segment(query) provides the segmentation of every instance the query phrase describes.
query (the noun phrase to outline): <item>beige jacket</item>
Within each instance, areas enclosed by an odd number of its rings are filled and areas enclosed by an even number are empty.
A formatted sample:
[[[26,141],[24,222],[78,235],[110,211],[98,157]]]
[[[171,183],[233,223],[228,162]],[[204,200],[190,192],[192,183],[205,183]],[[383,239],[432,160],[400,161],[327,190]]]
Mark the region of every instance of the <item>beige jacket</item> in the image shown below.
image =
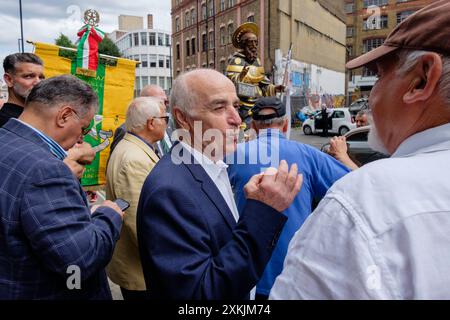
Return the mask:
[[[146,289],[140,258],[138,247],[136,223],[136,216],[138,203],[140,194],[144,181],[159,159],[153,150],[144,142],[135,136],[127,133],[124,137],[118,144],[111,155],[107,168],[106,181],[106,197],[109,201],[118,198],[122,198],[130,203],[130,207],[126,211],[123,225],[119,240],[116,245],[111,263],[107,266],[107,272],[110,279],[119,286],[129,290],[141,291]]]

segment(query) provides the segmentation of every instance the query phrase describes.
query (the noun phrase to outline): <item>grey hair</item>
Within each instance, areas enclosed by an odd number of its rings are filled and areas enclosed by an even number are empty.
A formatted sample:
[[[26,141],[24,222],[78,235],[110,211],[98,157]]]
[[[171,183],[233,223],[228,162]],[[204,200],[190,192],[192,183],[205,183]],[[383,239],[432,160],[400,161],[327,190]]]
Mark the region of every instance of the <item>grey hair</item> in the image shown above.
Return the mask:
[[[264,120],[252,120],[252,121],[257,128],[274,127],[278,127],[282,126],[287,118],[287,115],[283,115],[285,116],[270,119]]]
[[[197,94],[189,88],[188,83],[188,79],[191,73],[195,71],[195,70],[183,73],[177,77],[173,84],[170,99],[170,111],[171,109],[173,119],[176,120],[174,112],[174,107],[180,110],[186,115],[191,115],[191,110],[197,102]],[[179,128],[179,124],[175,122],[176,127]],[[197,71],[200,69],[196,69]]]
[[[150,117],[156,117],[160,116],[161,109],[161,100],[157,98],[151,97],[138,97],[133,100],[129,106],[126,115],[126,119],[125,124],[126,130],[133,133],[137,133],[141,131],[146,125],[147,121]]]
[[[367,109],[363,109],[365,110],[360,110],[356,115],[356,117],[361,117],[365,115],[366,116],[368,116],[370,113],[371,112]]]
[[[85,82],[71,75],[63,75],[44,80],[35,85],[32,89],[26,100],[25,107],[30,105],[34,108],[40,109],[40,111],[45,111],[44,109],[59,107],[63,105],[69,105],[77,112],[80,117],[84,117],[92,108],[96,114],[98,107],[98,99],[97,95],[91,87]]]
[[[32,53],[16,53],[8,55],[4,60],[3,63],[4,72],[14,74],[16,70],[16,64],[21,63],[30,63],[38,65],[43,66],[43,62],[40,57]]]
[[[416,65],[421,57],[429,53],[428,51],[418,51],[420,50],[413,51],[407,50],[403,50],[396,54],[399,60],[399,68],[397,72],[399,76],[403,76],[412,70]],[[441,77],[438,83],[438,90],[447,105],[450,105],[450,57],[446,56],[441,56],[442,58],[443,68]]]

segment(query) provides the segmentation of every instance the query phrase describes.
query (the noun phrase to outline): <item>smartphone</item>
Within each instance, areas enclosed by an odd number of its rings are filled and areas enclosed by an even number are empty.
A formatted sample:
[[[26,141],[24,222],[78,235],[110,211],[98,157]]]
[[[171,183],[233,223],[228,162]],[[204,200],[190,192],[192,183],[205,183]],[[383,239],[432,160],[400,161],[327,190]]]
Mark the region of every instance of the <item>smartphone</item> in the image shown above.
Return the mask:
[[[118,205],[121,210],[124,211],[130,207],[130,203],[123,199],[119,198],[117,198],[117,199],[113,201]]]

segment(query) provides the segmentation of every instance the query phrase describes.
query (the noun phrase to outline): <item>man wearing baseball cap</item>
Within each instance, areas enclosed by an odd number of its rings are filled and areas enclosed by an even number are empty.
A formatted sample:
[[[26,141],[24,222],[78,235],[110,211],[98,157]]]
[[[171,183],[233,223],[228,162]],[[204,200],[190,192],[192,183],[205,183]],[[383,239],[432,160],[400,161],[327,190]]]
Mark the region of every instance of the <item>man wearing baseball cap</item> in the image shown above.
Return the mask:
[[[377,72],[379,79],[373,88],[369,100],[373,123],[369,141],[383,151],[390,153],[393,157],[371,163],[345,176],[332,187],[308,220],[291,241],[282,273],[277,279],[269,297],[276,299],[449,299],[450,291],[450,171],[446,169],[450,162],[450,0],[435,2],[412,15],[397,27],[388,37],[382,46],[348,63],[347,68],[352,69],[365,66]]]
[[[312,204],[323,198],[328,190],[336,181],[349,172],[349,169],[330,156],[308,145],[294,141],[290,141],[285,138],[288,126],[288,121],[285,104],[275,97],[262,97],[257,100],[250,113],[252,118],[251,127],[257,134],[257,138],[247,143],[239,144],[233,158],[233,163],[229,165],[228,170],[231,185],[235,195],[236,202],[239,212],[243,212],[247,202],[243,188],[253,175],[263,172],[266,167],[278,167],[281,160],[286,160],[289,165],[296,163],[299,171],[303,176],[303,183],[302,188],[295,198],[292,204],[283,212],[288,218],[276,246],[260,280],[256,286],[256,298],[267,299],[277,276],[281,273],[288,246],[291,239],[312,211]]]

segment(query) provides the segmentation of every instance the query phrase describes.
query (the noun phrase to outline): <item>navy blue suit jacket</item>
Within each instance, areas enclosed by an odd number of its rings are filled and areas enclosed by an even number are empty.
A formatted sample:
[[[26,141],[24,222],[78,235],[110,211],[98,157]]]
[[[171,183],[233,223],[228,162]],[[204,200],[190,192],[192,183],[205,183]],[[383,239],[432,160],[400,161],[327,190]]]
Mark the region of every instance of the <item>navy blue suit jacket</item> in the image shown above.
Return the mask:
[[[250,199],[236,224],[231,212],[217,187],[200,164],[187,164],[185,160],[180,164],[182,158],[193,160],[189,152],[183,149],[180,144],[175,144],[170,152],[160,160],[145,181],[140,198],[137,215],[138,240],[146,285],[152,298],[160,299],[244,299],[249,297],[249,292],[257,283],[270,257],[287,218],[281,213],[262,203]]]
[[[84,193],[77,179],[63,162],[52,155],[47,144],[31,128],[12,118],[0,130],[0,291],[0,299],[112,299],[104,268],[110,260],[119,234],[122,222],[120,217],[112,208],[102,207],[91,215]],[[66,284],[77,284],[69,277],[77,275],[69,266],[77,266],[79,271],[81,288],[70,290]]]

